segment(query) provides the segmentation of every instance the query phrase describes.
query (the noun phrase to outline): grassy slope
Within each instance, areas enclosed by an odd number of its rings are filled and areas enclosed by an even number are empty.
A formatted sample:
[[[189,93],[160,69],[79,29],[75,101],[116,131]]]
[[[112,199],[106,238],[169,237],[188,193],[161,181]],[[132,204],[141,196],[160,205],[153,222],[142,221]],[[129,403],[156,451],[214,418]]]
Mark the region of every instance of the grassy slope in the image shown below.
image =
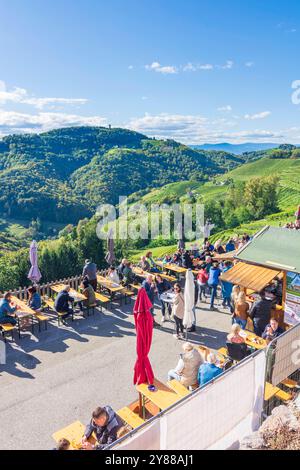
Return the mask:
[[[192,190],[195,197],[199,200],[204,202],[213,199],[225,197],[227,190],[227,186],[220,184],[230,178],[236,181],[245,181],[254,177],[273,175],[279,176],[279,207],[281,212],[272,215],[262,220],[252,222],[248,224],[244,224],[237,228],[217,233],[212,235],[211,240],[214,241],[220,238],[225,240],[235,234],[241,234],[245,232],[252,234],[256,232],[266,225],[272,225],[277,226],[285,224],[288,221],[293,220],[293,215],[298,204],[300,204],[300,160],[274,159],[264,158],[245,165],[229,172],[225,175],[219,176],[215,181],[204,184],[188,182],[174,183],[150,192],[142,198],[142,202],[148,204],[152,203],[173,202],[177,200],[184,201],[187,197],[187,191]],[[176,245],[171,246],[166,246],[152,249],[154,256],[158,257],[172,252],[176,249]],[[131,253],[133,261],[139,259],[141,252],[135,251]]]

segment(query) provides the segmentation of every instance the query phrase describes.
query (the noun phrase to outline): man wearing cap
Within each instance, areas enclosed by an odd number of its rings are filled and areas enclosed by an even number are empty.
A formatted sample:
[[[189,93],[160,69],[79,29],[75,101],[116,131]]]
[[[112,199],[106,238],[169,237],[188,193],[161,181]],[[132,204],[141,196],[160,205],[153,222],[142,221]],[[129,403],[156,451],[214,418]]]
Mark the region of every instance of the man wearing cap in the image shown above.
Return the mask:
[[[96,293],[97,287],[97,268],[96,264],[91,261],[90,259],[87,259],[86,258],[85,263],[83,270],[82,276],[88,280],[90,284],[93,288]]]

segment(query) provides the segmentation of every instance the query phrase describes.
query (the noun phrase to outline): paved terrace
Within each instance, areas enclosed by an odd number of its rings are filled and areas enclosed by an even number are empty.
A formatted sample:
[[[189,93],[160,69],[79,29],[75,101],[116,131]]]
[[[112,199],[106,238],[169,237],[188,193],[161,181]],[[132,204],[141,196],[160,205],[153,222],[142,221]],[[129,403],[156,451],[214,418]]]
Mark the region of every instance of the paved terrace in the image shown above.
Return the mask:
[[[66,327],[57,328],[57,321],[48,322],[48,330],[34,335],[23,333],[23,337],[15,343],[7,341],[7,365],[0,365],[0,387],[1,391],[0,410],[0,449],[51,449],[56,445],[51,437],[52,433],[78,419],[84,423],[89,421],[91,412],[96,406],[109,404],[116,410],[136,400],[138,395],[132,382],[133,376],[133,368],[136,357],[135,348],[135,331],[132,311],[134,302],[126,306],[115,303],[112,311],[107,310],[85,319],[78,317]],[[189,341],[202,344],[215,350],[224,345],[231,323],[231,316],[222,309],[214,312],[208,310],[209,304],[202,303],[197,309],[197,333],[189,333]],[[174,323],[167,322],[161,329],[155,329],[150,357],[155,376],[162,381],[166,382],[168,370],[176,365],[182,342],[172,337]],[[156,308],[156,319],[160,319],[160,310]]]

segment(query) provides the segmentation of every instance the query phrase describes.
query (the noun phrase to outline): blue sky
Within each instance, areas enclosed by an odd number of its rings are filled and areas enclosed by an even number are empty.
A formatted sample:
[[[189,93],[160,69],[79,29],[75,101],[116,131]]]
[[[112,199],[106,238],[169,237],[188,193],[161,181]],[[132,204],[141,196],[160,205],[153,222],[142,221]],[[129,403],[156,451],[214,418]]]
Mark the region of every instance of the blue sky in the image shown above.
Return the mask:
[[[131,128],[151,136],[168,137],[190,144],[209,142],[285,142],[300,143],[300,71],[299,64],[300,42],[300,2],[296,0],[184,0],[0,0],[0,46],[1,50],[0,73],[0,135],[16,132],[36,132],[69,125],[111,125]]]

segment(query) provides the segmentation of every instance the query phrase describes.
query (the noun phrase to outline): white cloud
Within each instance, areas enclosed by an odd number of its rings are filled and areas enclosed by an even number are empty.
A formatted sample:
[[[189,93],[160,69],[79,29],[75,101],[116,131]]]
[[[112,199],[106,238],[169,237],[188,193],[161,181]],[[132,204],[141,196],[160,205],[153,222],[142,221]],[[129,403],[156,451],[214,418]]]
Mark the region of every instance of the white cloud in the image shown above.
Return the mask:
[[[43,112],[36,114],[31,114],[2,110],[0,108],[0,135],[5,135],[13,133],[37,132],[41,132],[63,127],[78,126],[102,126],[107,125],[107,119],[99,116],[81,116],[74,114]]]
[[[249,61],[245,63],[245,66],[248,68],[252,68],[254,66],[254,62],[250,61]]]
[[[162,66],[159,62],[155,61],[156,62],[153,62],[149,65],[145,65],[145,68],[148,70],[158,72],[164,74],[176,74],[177,72],[177,68],[174,66],[169,66],[171,65],[166,66]]]
[[[87,103],[88,99],[78,98],[61,98],[51,97],[39,98],[29,94],[27,90],[23,88],[18,87],[14,87],[12,90],[8,91],[6,85],[4,81],[0,81],[0,104],[2,105],[7,103],[24,104],[32,106],[38,109],[42,109],[47,106],[52,108],[58,105],[83,105]]]
[[[227,60],[225,64],[220,67],[223,69],[232,69],[234,65],[234,62],[231,60]]]
[[[194,72],[200,70],[212,70],[214,69],[214,65],[210,64],[194,64],[190,62],[183,66],[182,69],[184,72],[188,71],[192,71]]]
[[[227,106],[220,107],[219,106],[218,111],[223,112],[231,112],[232,110],[232,109],[231,105],[225,105]]]
[[[271,115],[271,112],[269,111],[260,112],[260,113],[249,115],[251,114],[246,114],[244,117],[245,119],[250,120],[255,120],[264,119]]]
[[[133,70],[134,68],[134,66],[133,65],[129,65],[128,68],[129,70]]]

